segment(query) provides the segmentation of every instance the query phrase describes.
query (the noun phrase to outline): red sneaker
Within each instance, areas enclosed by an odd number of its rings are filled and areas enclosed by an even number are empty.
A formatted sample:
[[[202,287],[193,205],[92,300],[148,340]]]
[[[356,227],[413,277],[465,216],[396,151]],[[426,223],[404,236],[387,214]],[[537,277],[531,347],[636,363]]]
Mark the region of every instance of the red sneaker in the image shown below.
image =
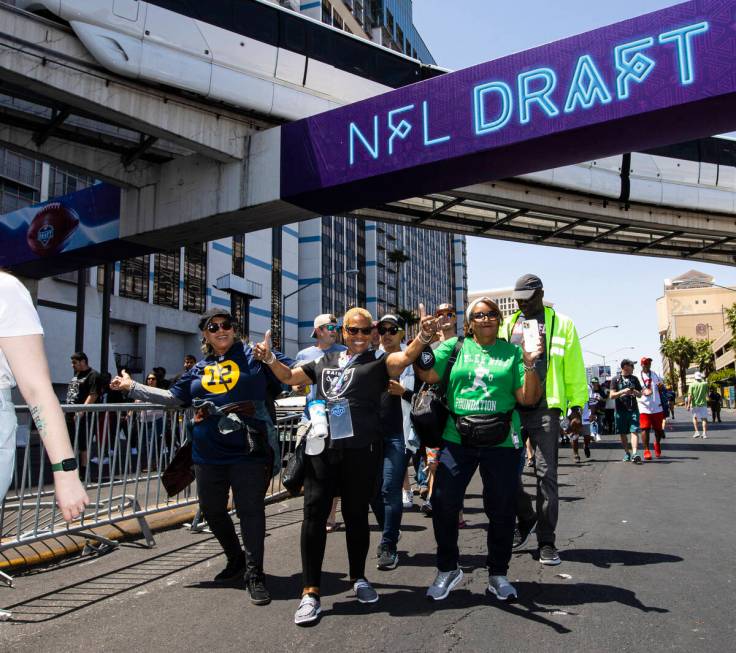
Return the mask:
[[[651,460],[652,456],[651,452],[649,449],[645,449],[644,452],[644,459],[647,460]]]
[[[654,443],[655,456],[658,458],[662,457],[661,456],[661,448],[659,443],[657,442]]]

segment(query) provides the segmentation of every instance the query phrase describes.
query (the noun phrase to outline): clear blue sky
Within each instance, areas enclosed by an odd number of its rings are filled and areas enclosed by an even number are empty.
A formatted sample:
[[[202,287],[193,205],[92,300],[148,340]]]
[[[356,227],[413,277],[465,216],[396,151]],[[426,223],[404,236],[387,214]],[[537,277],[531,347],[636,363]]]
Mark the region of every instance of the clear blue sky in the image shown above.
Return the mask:
[[[655,301],[663,292],[663,281],[693,268],[714,275],[718,284],[736,285],[736,268],[656,258],[575,251],[557,248],[519,244],[472,237],[468,239],[469,289],[474,290],[511,286],[520,274],[532,272],[540,276],[545,284],[545,294],[559,310],[573,318],[581,335],[606,325],[619,324],[620,328],[605,330],[584,340],[584,348],[617,359],[627,356],[638,359],[645,353],[659,360]],[[459,69],[675,4],[672,0],[621,0],[617,3],[583,0],[524,0],[516,3],[490,0],[414,0],[414,22],[439,65],[452,69]],[[586,353],[586,364],[600,363],[599,357]],[[625,346],[636,349],[613,352]]]

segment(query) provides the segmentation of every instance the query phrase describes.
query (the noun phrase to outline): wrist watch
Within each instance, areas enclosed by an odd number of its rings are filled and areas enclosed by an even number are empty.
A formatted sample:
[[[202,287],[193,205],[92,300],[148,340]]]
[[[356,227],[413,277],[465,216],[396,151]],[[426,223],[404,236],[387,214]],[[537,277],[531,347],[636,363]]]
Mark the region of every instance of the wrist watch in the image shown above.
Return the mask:
[[[52,464],[51,468],[53,472],[64,471],[74,471],[79,467],[75,458],[68,458],[56,463]]]

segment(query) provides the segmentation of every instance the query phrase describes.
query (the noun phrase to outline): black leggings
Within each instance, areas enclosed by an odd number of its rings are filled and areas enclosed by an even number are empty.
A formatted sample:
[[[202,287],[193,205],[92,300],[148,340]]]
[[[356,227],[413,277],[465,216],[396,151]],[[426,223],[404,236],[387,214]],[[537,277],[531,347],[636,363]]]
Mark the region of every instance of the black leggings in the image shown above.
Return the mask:
[[[381,443],[376,443],[367,447],[354,449],[326,450],[318,456],[306,456],[304,491],[304,518],[301,531],[301,551],[304,587],[319,587],[326,542],[326,524],[331,508],[333,497],[340,496],[342,515],[345,523],[350,579],[355,580],[365,577],[365,564],[369,548],[370,535],[368,517],[370,500],[376,495],[382,460]]]

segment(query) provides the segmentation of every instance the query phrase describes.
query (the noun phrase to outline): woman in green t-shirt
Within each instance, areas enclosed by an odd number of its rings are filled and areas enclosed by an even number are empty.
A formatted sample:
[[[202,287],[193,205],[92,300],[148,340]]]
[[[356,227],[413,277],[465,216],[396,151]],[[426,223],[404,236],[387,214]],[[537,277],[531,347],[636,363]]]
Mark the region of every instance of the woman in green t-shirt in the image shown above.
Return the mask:
[[[516,599],[516,591],[506,577],[511,556],[515,518],[515,499],[518,486],[521,449],[519,417],[514,409],[516,404],[533,405],[538,401],[541,387],[533,365],[542,353],[541,342],[533,353],[524,351],[517,346],[497,337],[502,316],[497,304],[489,298],[483,297],[472,302],[466,310],[465,331],[466,335],[450,373],[446,399],[451,412],[446,424],[433,493],[433,524],[437,547],[437,576],[427,591],[428,599],[443,600],[464,575],[459,567],[458,518],[467,486],[478,467],[482,477],[484,507],[489,521],[487,531],[489,590],[501,600]],[[435,364],[431,370],[417,372],[424,382],[440,383],[458,339],[453,337],[435,350]],[[473,415],[472,420],[462,418]]]

